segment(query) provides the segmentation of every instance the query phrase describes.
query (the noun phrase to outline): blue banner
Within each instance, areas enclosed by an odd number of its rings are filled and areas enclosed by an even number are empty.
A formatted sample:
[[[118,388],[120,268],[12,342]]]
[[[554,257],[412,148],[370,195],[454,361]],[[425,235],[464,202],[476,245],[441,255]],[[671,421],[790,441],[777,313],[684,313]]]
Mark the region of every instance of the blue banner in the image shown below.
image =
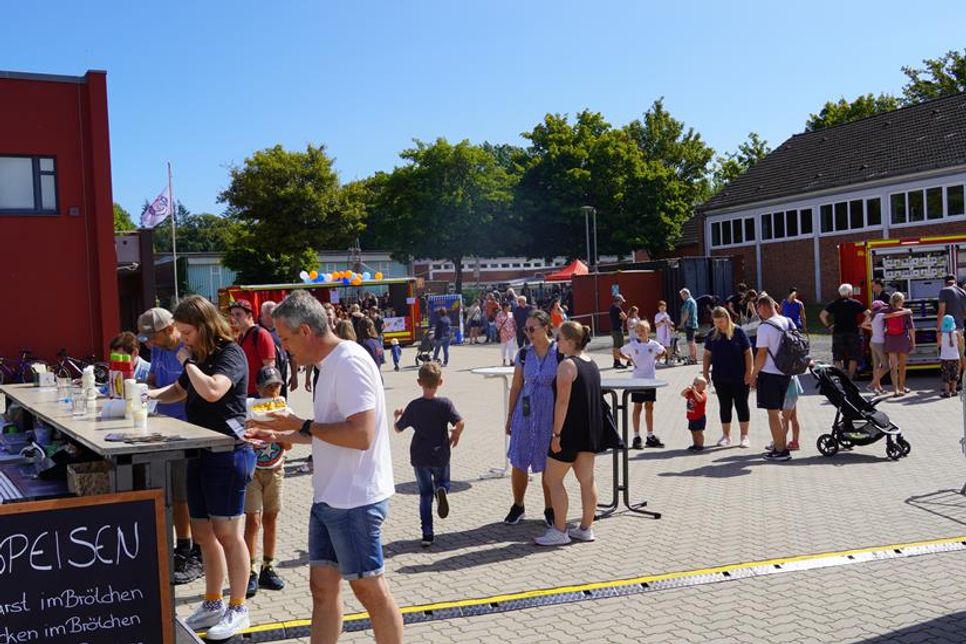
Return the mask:
[[[441,308],[445,309],[449,316],[454,334],[453,335],[453,344],[460,344],[463,342],[464,334],[462,314],[462,309],[463,303],[461,294],[447,294],[445,295],[432,295],[428,296],[427,301],[429,312],[429,322],[430,328],[433,328],[439,316],[437,311]]]

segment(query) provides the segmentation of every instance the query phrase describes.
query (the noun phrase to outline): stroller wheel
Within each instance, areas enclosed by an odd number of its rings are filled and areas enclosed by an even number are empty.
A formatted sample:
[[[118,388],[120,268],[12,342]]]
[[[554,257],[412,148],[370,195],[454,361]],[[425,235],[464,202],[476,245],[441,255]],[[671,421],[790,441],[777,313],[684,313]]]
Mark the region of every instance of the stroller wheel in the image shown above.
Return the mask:
[[[890,442],[887,446],[886,449],[887,456],[892,460],[896,461],[903,456],[903,449],[899,444]]]
[[[911,450],[911,446],[909,442],[905,440],[902,436],[898,436],[896,440],[896,444],[902,449],[901,456],[903,457],[908,456]]]
[[[821,434],[817,440],[817,448],[822,455],[832,457],[839,451],[839,446],[834,437],[830,434]]]

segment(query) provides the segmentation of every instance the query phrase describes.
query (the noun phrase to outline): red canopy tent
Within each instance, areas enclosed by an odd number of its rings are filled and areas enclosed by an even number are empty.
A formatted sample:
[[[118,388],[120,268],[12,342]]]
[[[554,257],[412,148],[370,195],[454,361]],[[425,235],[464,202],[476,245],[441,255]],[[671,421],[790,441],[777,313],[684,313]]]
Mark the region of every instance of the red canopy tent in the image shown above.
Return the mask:
[[[566,266],[544,277],[546,281],[571,281],[574,275],[585,275],[589,273],[588,266],[579,260],[575,260]]]

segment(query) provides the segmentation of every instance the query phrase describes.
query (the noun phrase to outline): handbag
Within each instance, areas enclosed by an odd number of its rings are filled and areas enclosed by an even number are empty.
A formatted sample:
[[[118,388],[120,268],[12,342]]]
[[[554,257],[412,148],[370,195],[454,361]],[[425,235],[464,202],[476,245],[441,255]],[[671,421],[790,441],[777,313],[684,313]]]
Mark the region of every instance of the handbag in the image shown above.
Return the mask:
[[[603,433],[602,442],[602,451],[612,449],[625,449],[626,447],[618,429],[615,417],[609,404],[602,394],[601,399]]]

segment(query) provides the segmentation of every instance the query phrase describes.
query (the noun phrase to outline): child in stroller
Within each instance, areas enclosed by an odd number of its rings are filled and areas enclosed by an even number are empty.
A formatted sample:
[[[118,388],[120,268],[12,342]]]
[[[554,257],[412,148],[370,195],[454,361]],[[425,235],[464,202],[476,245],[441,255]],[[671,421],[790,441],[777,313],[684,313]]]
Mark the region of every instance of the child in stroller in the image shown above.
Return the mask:
[[[434,346],[434,328],[429,328],[424,334],[417,349],[415,359],[415,363],[417,367],[424,363],[432,361],[432,353]]]
[[[854,446],[868,445],[886,437],[886,454],[891,460],[896,460],[909,454],[911,446],[902,436],[901,431],[884,412],[876,410],[876,406],[888,396],[870,399],[863,398],[857,387],[841,369],[827,365],[817,365],[810,370],[816,380],[816,385],[821,394],[837,409],[831,432],[818,436],[817,448],[824,456],[833,456],[841,449],[850,449]]]

